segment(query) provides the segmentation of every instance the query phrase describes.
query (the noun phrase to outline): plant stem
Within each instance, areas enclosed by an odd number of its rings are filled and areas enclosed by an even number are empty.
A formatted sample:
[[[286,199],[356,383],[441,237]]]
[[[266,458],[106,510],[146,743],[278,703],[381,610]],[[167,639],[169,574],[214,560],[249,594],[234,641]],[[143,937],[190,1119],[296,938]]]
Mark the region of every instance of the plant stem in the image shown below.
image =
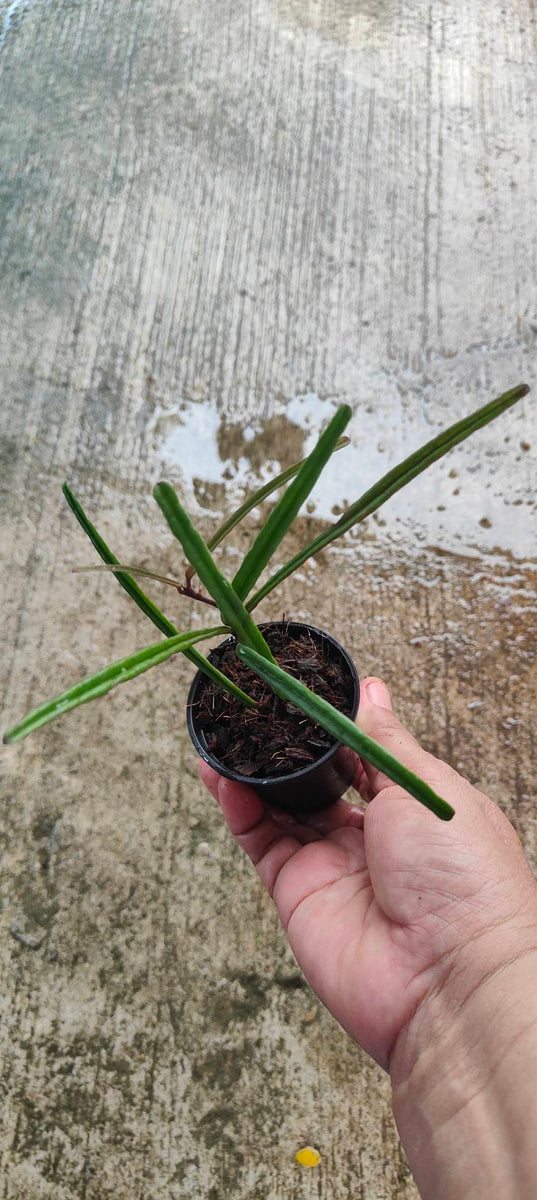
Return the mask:
[[[115,565],[108,564],[94,566],[76,567],[72,568],[72,573],[82,573],[98,571],[109,571],[113,573],[127,572],[131,575],[149,578],[161,583],[170,585],[181,595],[212,606],[217,607],[214,600],[200,592],[193,589],[190,585],[186,586],[173,578],[164,576],[147,569],[131,565]]]

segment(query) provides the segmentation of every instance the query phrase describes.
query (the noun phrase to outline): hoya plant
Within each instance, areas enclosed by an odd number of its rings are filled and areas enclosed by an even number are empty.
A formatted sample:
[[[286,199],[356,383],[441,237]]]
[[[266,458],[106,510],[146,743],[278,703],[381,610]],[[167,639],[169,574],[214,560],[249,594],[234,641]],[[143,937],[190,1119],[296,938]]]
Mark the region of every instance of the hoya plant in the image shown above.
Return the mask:
[[[62,487],[66,500],[105,565],[83,569],[108,570],[165,638],[115,662],[34,709],[4,735],[4,742],[15,742],[68,711],[98,697],[180,652],[186,656],[199,671],[189,697],[189,723],[195,703],[203,714],[218,725],[212,744],[220,745],[219,738],[227,723],[227,740],[241,747],[242,775],[261,788],[272,769],[260,770],[259,761],[249,762],[245,746],[266,735],[279,742],[280,730],[289,719],[306,729],[307,748],[294,747],[295,756],[286,772],[292,795],[301,779],[302,791],[314,785],[302,779],[301,756],[326,768],[335,751],[347,754],[346,765],[332,768],[330,785],[316,806],[333,801],[352,780],[357,755],[374,765],[444,821],[454,816],[452,807],[390,753],[363,732],[355,721],[359,690],[355,671],[341,647],[342,665],[337,659],[337,642],[311,627],[293,626],[291,640],[286,640],[288,630],[257,623],[252,614],[264,599],[307,560],[380,508],[389,498],[462,441],[509,409],[530,390],[522,383],[441,432],[381,478],[329,526],[260,585],[260,579],[332,454],[349,442],[343,434],[352,414],[348,405],[339,407],[308,457],[288,469],[254,492],[206,542],[195,528],[170,482],[159,482],[153,495],[187,560],[184,582],[132,565],[122,565],[91,522],[67,483]],[[218,610],[221,623],[182,633],[141,589],[134,576],[151,578],[176,588],[179,593]],[[283,492],[230,580],[223,574],[212,552],[249,512],[279,489]],[[189,729],[200,752],[232,778],[242,777],[211,754],[211,744],[203,733]],[[207,657],[196,648],[197,644],[224,634],[227,640]],[[279,763],[280,748],[272,755]]]

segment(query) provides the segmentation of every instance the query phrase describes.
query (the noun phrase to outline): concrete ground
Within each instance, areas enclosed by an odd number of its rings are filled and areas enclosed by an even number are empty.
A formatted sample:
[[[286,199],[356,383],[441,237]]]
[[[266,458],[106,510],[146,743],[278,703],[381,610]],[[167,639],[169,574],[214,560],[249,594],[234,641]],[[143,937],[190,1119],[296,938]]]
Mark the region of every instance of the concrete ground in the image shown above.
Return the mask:
[[[338,634],[364,673],[381,673],[390,683],[397,709],[425,744],[481,783],[507,812],[536,864],[534,711],[536,699],[536,261],[537,17],[531,0],[454,0],[180,0],[0,0],[1,448],[4,726],[83,675],[156,637],[153,629],[108,576],[72,576],[69,567],[96,559],[62,500],[59,485],[67,476],[116,554],[177,573],[181,559],[150,496],[161,476],[173,479],[206,530],[271,468],[297,458],[338,401],[353,404],[353,448],[339,455],[293,538],[301,541],[403,454],[450,421],[524,378],[534,395],[443,463],[340,547],[304,569],[262,611],[308,617]],[[177,660],[2,753],[1,1196],[7,1200],[221,1200],[410,1200],[417,1195],[392,1123],[387,1079],[347,1038],[305,986],[254,873],[231,843],[211,799],[201,790],[182,715],[191,668]],[[192,619],[186,603],[154,587],[154,596],[181,625]],[[321,1166],[308,1172],[293,1157],[305,1142],[322,1150]],[[221,561],[232,571],[247,532],[232,537]]]

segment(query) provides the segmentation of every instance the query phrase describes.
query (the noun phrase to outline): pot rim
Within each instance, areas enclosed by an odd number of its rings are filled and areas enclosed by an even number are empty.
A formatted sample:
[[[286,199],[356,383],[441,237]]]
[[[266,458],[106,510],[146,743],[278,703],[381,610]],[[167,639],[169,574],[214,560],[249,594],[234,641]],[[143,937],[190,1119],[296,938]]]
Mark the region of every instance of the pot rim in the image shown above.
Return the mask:
[[[306,777],[330,759],[344,743],[337,741],[320,757],[303,767],[289,773],[275,776],[245,776],[228,768],[207,750],[204,733],[196,729],[193,714],[194,693],[202,680],[206,677],[199,670],[194,677],[189,689],[186,708],[187,728],[194,746],[202,758],[220,774],[234,781],[248,784],[258,790],[276,785],[300,780]],[[350,719],[354,720],[358,711],[360,695],[360,686],[358,674],[354,662],[339,641],[330,634],[309,623],[292,620],[262,622],[259,626],[261,630],[276,626],[306,630],[331,643],[345,663],[351,676],[354,688],[354,696]],[[237,640],[233,633],[221,642],[214,649],[219,649],[228,645]]]

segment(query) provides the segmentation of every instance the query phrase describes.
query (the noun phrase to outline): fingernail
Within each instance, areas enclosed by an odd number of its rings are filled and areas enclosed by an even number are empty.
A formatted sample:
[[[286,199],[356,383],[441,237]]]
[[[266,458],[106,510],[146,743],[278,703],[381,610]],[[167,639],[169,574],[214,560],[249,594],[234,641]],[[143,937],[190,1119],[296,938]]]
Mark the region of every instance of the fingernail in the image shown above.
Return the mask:
[[[370,702],[378,707],[391,710],[392,706],[390,695],[387,687],[383,681],[379,679],[372,679],[366,685],[366,693]]]

